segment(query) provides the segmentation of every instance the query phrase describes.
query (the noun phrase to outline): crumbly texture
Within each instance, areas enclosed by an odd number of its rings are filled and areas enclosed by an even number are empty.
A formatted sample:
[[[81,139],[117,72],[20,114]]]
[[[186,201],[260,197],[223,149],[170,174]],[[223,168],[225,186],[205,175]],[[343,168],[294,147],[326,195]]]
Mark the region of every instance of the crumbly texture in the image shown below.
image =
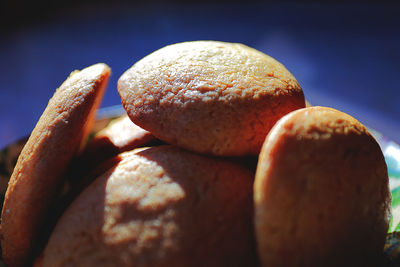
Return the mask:
[[[378,144],[363,125],[350,116],[334,109],[322,107],[311,107],[292,112],[278,121],[265,140],[259,159],[254,187],[255,215],[255,224],[259,255],[263,266],[368,266],[377,263],[382,253],[388,226],[390,203],[390,195],[387,170],[383,155]]]
[[[197,41],[176,44],[165,47],[147,56],[135,64],[121,76],[118,82],[118,89],[122,103],[132,121],[141,127],[149,131],[162,140],[197,152],[218,155],[257,155],[268,132],[277,120],[288,112],[305,106],[304,96],[301,88],[291,73],[281,64],[267,55],[245,45],[212,41]]]
[[[203,156],[171,146],[159,146],[127,152],[120,155],[122,159],[113,169],[98,178],[77,197],[59,221],[40,260],[44,267],[49,266],[254,266],[256,260],[252,221],[252,194],[253,174],[246,169],[226,160]]]
[[[74,71],[63,84],[56,91],[34,129],[19,157],[13,173],[10,179],[2,212],[1,225],[1,240],[3,261],[9,266],[20,266],[26,263],[34,246],[38,231],[48,208],[57,193],[60,186],[63,182],[63,174],[72,157],[78,150],[88,134],[95,115],[96,110],[100,103],[110,72],[109,67],[104,64],[96,64],[80,71]]]

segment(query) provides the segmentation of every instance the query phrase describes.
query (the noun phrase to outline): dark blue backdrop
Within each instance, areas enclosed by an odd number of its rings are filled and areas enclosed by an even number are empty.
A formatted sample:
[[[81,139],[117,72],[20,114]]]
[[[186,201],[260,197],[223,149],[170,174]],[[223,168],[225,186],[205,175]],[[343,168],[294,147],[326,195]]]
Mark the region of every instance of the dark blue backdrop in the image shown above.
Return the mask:
[[[29,134],[56,88],[60,85],[72,70],[79,69],[98,62],[104,62],[111,66],[113,73],[102,107],[119,104],[120,100],[116,88],[118,77],[135,62],[149,53],[168,44],[184,41],[206,39],[245,43],[270,55],[283,63],[295,76],[301,84],[307,99],[313,104],[335,107],[352,115],[369,126],[400,142],[400,92],[399,88],[400,70],[400,5],[393,3],[346,4],[342,3],[319,4],[315,3],[259,3],[243,4],[239,3],[203,4],[162,4],[155,2],[151,5],[120,4],[89,4],[66,8],[42,19],[11,25],[2,32],[0,46],[0,147],[22,136]],[[19,20],[14,17],[13,24]]]

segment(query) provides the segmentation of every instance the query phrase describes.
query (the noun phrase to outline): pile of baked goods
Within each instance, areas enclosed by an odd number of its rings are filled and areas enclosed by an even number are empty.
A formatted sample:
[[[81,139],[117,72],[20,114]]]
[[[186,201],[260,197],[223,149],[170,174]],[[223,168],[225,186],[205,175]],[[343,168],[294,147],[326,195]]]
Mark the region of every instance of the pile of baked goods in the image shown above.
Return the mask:
[[[21,153],[9,183],[1,216],[1,235],[2,257],[7,266],[331,266],[373,266],[381,261],[390,216],[390,196],[387,169],[380,147],[365,127],[353,117],[332,108],[306,106],[303,91],[294,77],[283,65],[265,54],[244,45],[212,41],[196,41],[171,45],[154,52],[136,63],[119,78],[118,89],[126,114],[95,135],[88,137],[110,74],[110,68],[104,64],[97,64],[71,74],[54,94]]]

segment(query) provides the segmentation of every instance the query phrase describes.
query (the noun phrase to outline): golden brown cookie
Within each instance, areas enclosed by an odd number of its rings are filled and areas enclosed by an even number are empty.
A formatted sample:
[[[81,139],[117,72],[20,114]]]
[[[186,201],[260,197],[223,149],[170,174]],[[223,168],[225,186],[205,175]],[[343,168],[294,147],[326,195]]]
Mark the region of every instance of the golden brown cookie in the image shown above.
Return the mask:
[[[106,64],[97,64],[73,73],[56,91],[38,122],[21,153],[9,183],[2,212],[1,229],[1,240],[3,259],[8,266],[19,266],[26,263],[35,245],[37,234],[47,210],[63,182],[62,177],[71,159],[78,150],[88,134],[95,115],[95,111],[99,105],[111,71]]]
[[[124,115],[119,118],[111,122],[108,126],[97,133],[91,142],[99,142],[100,138],[101,140],[108,139],[110,143],[114,146],[119,153],[131,150],[140,146],[141,146],[154,139],[154,136],[149,132],[141,128],[133,123],[127,115]]]
[[[258,154],[267,133],[277,120],[288,112],[306,106],[302,90],[293,75],[281,64],[267,55],[245,45],[212,41],[196,41],[176,44],[165,47],[147,56],[135,64],[121,76],[118,82],[118,89],[122,103],[132,121],[165,142],[183,147],[196,152],[218,155],[239,155]]]
[[[277,122],[265,140],[259,159],[254,187],[255,213],[255,224],[259,256],[263,266],[366,266],[376,263],[382,252],[388,227],[388,217],[390,206],[390,196],[387,169],[380,147],[364,126],[352,117],[334,109],[322,107],[311,107],[295,111],[287,115]]]
[[[105,159],[109,158],[123,152],[131,150],[147,144],[156,138],[149,132],[134,124],[127,115],[124,115],[113,121],[103,129],[96,134],[88,144],[80,159],[81,161],[83,156],[94,160],[101,161],[100,158]]]
[[[252,221],[252,196],[253,174],[246,169],[226,160],[199,155],[173,146],[161,146],[127,152],[120,155],[122,159],[116,166],[98,178],[77,197],[60,219],[44,251],[40,260],[44,266],[58,266],[62,265],[81,266],[253,266],[256,260]]]

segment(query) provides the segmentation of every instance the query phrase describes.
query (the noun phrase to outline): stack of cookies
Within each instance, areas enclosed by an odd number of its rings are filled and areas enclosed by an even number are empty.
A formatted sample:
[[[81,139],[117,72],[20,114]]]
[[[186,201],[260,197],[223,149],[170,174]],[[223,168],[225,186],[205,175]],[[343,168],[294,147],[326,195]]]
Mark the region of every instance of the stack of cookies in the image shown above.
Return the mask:
[[[386,165],[380,148],[366,128],[352,117],[335,109],[324,107],[307,107],[302,89],[291,73],[280,63],[263,53],[244,45],[212,41],[197,41],[170,45],[151,54],[136,63],[119,78],[118,89],[126,114],[88,140],[88,136],[111,70],[104,64],[97,64],[73,73],[57,90],[32,133],[19,158],[8,187],[2,212],[1,231],[2,258],[8,266],[34,265],[39,266],[364,266],[379,263],[385,240],[390,209],[390,195]]]

